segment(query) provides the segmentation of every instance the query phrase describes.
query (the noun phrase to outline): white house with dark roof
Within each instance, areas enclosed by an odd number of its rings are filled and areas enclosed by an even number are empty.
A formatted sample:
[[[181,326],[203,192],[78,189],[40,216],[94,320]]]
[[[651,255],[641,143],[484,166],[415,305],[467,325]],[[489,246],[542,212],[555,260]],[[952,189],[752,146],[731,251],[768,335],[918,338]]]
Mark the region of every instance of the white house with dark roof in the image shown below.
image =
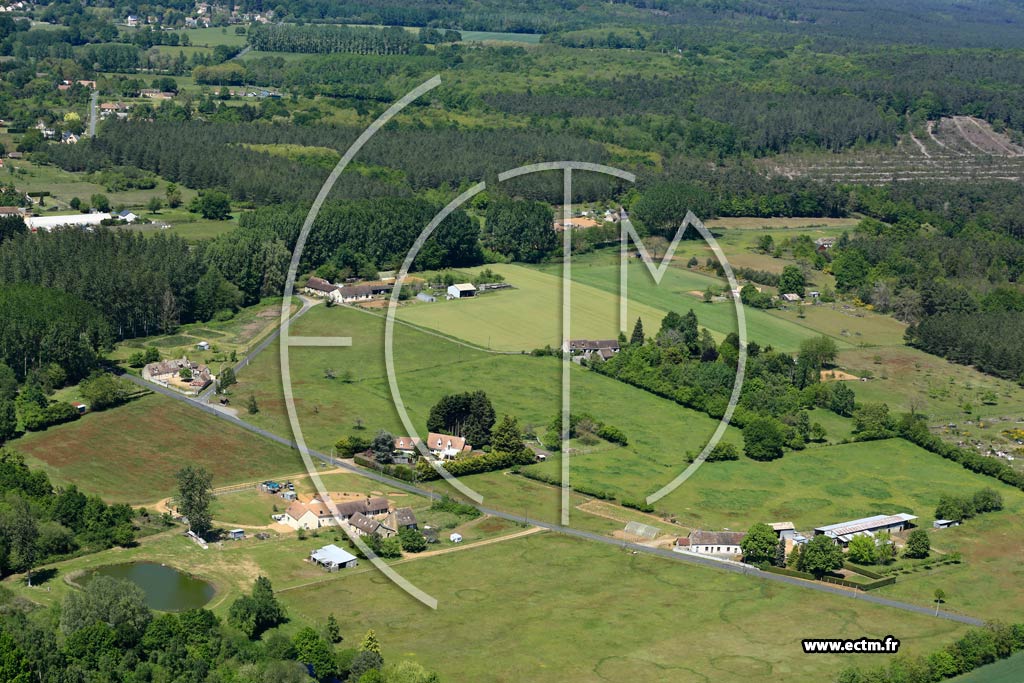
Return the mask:
[[[575,340],[569,340],[567,344],[563,344],[563,351],[567,351],[574,356],[582,354],[590,354],[602,351],[617,353],[620,349],[620,342],[616,339],[594,340],[580,339]]]
[[[743,532],[723,531],[719,532],[698,530],[692,530],[688,537],[677,539],[674,550],[693,553],[728,557],[742,555],[742,550],[740,544],[747,534]]]
[[[380,522],[367,516],[360,512],[355,512],[346,522],[358,536],[370,536],[378,533],[381,526]]]

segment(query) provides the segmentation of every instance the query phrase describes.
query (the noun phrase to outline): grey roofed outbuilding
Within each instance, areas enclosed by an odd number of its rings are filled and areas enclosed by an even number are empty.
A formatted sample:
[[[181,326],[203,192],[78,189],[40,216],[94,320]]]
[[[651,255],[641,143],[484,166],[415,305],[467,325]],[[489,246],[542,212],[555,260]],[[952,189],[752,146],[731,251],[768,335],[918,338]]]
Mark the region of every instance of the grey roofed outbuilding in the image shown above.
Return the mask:
[[[355,556],[333,544],[329,544],[311,553],[311,559],[319,564],[326,566],[345,566],[352,562],[358,560]]]
[[[348,520],[348,523],[366,535],[371,535],[377,533],[381,523],[359,512],[355,512]]]
[[[917,519],[917,516],[904,513],[900,513],[893,515],[879,515],[815,528],[816,534],[823,534],[846,543],[854,536],[860,534],[872,534],[876,531],[899,526],[904,528],[907,523]]]
[[[417,526],[418,522],[414,512],[410,506],[396,509],[395,513],[397,525],[401,528],[408,527],[413,527]]]

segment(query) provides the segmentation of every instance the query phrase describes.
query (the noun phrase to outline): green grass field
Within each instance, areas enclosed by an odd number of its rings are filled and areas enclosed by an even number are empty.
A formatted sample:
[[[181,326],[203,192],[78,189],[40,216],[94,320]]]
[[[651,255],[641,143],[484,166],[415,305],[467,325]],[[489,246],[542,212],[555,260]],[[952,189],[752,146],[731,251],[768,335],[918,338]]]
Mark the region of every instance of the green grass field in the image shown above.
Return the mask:
[[[812,530],[815,526],[882,513],[911,512],[929,526],[940,493],[972,490],[988,485],[999,489],[1007,501],[1024,501],[1024,494],[995,480],[969,471],[902,440],[892,440],[817,447],[787,454],[778,460],[763,464],[742,457],[739,461],[706,464],[675,492],[658,502],[655,508],[674,514],[683,525],[699,528],[718,529],[722,528],[745,529],[755,522],[793,521],[799,529]],[[604,482],[638,499],[655,491],[657,468],[635,461],[622,464],[596,453],[572,456],[573,479],[595,485]],[[557,457],[530,467],[554,476],[558,473]]]
[[[880,595],[921,604],[932,602],[935,589],[942,589],[947,595],[944,608],[1008,622],[1018,621],[1024,609],[1024,595],[1021,590],[1024,573],[1020,560],[1024,553],[1024,524],[1020,518],[1024,509],[1018,496],[1008,496],[1005,488],[999,488],[1008,504],[1004,510],[975,517],[958,527],[939,530],[931,529],[930,520],[926,524],[933,548],[943,553],[960,552],[965,560],[962,564],[949,564],[898,575],[897,583],[879,590]],[[981,482],[959,488],[961,494],[969,494],[981,486]],[[940,491],[955,492],[950,488],[939,487]]]
[[[53,166],[39,165],[23,160],[8,163],[8,170],[4,175],[4,182],[13,182],[19,191],[26,192],[49,192],[50,196],[45,197],[45,206],[36,208],[44,215],[54,209],[61,212],[70,211],[69,204],[71,199],[77,197],[87,204],[93,194],[105,194],[113,207],[124,207],[134,209],[143,208],[151,197],[156,196],[164,199],[166,190],[166,182],[158,178],[156,187],[144,190],[138,189],[110,192],[103,186],[90,181],[85,173],[72,173]],[[195,192],[186,188],[181,188],[183,199],[186,203],[194,196]]]
[[[885,344],[900,343],[904,326],[888,317],[869,313],[860,316],[834,311],[828,306],[799,306],[805,317],[799,318],[796,309],[764,311],[748,307],[744,309],[748,339],[783,350],[794,351],[804,339],[824,334],[832,337],[841,349],[868,344]],[[733,303],[706,304],[698,296],[708,287],[720,288],[726,286],[727,281],[702,271],[684,268],[688,258],[681,247],[671,266],[667,269],[660,284],[655,283],[644,265],[636,259],[631,259],[628,269],[629,316],[634,317],[637,306],[646,306],[662,311],[684,312],[692,307],[702,325],[720,337],[739,329]],[[573,262],[573,281],[601,291],[617,299],[620,286],[620,258],[617,250],[606,250],[579,257]],[[557,265],[547,264],[537,268],[555,277],[560,271]],[[705,249],[704,243],[683,242],[686,248]]]
[[[307,625],[322,626],[329,613],[338,616],[347,647],[373,627],[381,638],[385,657],[414,657],[449,681],[565,681],[626,680],[649,681],[785,680],[797,683],[826,681],[849,660],[830,656],[803,656],[799,640],[805,637],[879,637],[898,632],[904,653],[924,654],[963,634],[961,625],[828,595],[809,595],[801,589],[645,556],[546,533],[402,563],[396,567],[404,576],[439,599],[438,611],[423,608],[367,565],[329,575],[303,561],[312,549],[341,539],[335,532],[324,532],[300,541],[292,535],[232,542],[203,551],[174,531],[131,549],[116,549],[57,564],[57,575],[34,589],[9,580],[4,584],[46,606],[74,590],[62,579],[75,572],[109,563],[144,559],[183,567],[214,584],[217,591],[208,607],[224,617],[232,601],[260,574],[269,576],[291,619],[282,629],[288,635]],[[517,646],[502,648],[500,674],[492,658],[478,655],[513,633]],[[885,663],[885,658],[862,656],[856,664],[870,666]],[[629,626],[642,618],[644,629]],[[438,633],[444,633],[443,646],[438,646]]]
[[[295,348],[290,351],[294,395],[303,431],[312,446],[328,451],[339,437],[353,432],[357,419],[362,421],[364,435],[370,435],[382,428],[397,434],[404,432],[390,395],[383,358],[383,319],[352,309],[316,307],[295,323],[293,334],[311,336],[347,335],[353,338],[353,347],[340,349]],[[523,425],[543,430],[559,409],[560,363],[556,358],[496,354],[470,349],[401,325],[396,325],[395,353],[400,389],[416,429],[424,430],[429,408],[445,393],[484,388],[499,414],[517,415]],[[676,404],[573,365],[571,374],[574,408],[623,429],[631,441],[628,451],[669,471],[679,466],[685,449],[696,449],[712,434],[717,422]],[[290,433],[283,409],[277,349],[269,349],[240,374],[236,396],[256,395],[260,410],[253,421],[277,433]],[[327,379],[325,370],[332,369],[338,378]]]
[[[85,492],[99,495],[109,502],[149,503],[172,494],[176,486],[174,474],[188,463],[203,466],[213,474],[215,486],[258,479],[274,475],[301,471],[304,467],[295,451],[209,416],[177,401],[154,394],[109,411],[88,414],[74,422],[27,435],[8,443],[12,448],[26,455],[31,466],[43,468],[57,485],[76,484]]]
[[[770,585],[751,579],[630,554],[576,540],[545,534],[402,565],[400,571],[417,585],[428,587],[440,601],[436,612],[417,607],[373,573],[354,574],[307,590],[288,591],[281,596],[291,612],[318,623],[346,604],[346,627],[355,632],[379,624],[388,625],[385,654],[412,654],[447,681],[593,681],[616,680],[688,682],[746,680],[826,681],[846,661],[832,657],[808,657],[801,654],[799,639],[813,633],[843,638],[898,629],[908,652],[923,652],[953,638],[963,628],[918,616],[906,616],[833,596],[809,597],[798,588]],[[502,648],[500,673],[481,653],[514,633],[516,646]],[[865,657],[857,663],[878,664],[883,660]],[[437,632],[445,633],[443,648],[437,646]],[[786,619],[772,618],[782,612]]]
[[[529,350],[549,345],[557,348],[561,345],[562,305],[562,282],[560,276],[519,266],[498,264],[488,267],[502,275],[515,289],[490,292],[472,299],[428,303],[416,302],[401,308],[397,314],[401,319],[463,339],[480,346],[509,351]],[[619,312],[617,291],[608,292],[583,284],[575,284],[572,289],[571,337],[576,338],[615,338],[619,331]],[[657,329],[665,313],[665,309],[642,304],[630,306],[630,327],[637,316],[643,317],[646,329]],[[480,269],[464,269],[466,274],[474,274]]]
[[[1018,683],[1024,679],[1024,654],[1019,653],[1012,657],[983,667],[968,674],[951,679],[951,683]]]
[[[186,35],[189,37],[190,45],[195,46],[215,47],[219,45],[240,46],[244,45],[246,41],[246,35],[236,35],[233,27],[212,27],[208,28],[187,29],[178,32],[179,36]]]

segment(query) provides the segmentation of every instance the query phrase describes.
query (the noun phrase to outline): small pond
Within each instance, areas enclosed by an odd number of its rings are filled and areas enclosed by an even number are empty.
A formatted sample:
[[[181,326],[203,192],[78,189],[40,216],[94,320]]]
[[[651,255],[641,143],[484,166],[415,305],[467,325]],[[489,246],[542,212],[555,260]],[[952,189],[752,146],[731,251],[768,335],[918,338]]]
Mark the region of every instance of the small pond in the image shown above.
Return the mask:
[[[153,610],[172,612],[182,611],[205,606],[214,595],[215,589],[212,584],[191,576],[172,567],[152,562],[135,562],[122,564],[106,565],[88,572],[78,581],[83,586],[97,576],[106,576],[117,579],[129,580],[139,586],[145,592],[147,605]]]

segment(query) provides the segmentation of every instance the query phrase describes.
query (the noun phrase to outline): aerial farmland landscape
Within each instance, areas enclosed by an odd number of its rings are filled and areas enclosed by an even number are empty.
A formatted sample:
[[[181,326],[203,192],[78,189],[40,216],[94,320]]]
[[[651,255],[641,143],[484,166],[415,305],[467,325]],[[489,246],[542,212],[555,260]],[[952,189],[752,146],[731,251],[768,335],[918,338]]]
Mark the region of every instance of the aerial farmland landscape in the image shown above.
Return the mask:
[[[1024,672],[1024,6],[1015,0],[618,0],[584,3],[537,0],[0,1],[0,683],[721,683],[1021,683]]]

